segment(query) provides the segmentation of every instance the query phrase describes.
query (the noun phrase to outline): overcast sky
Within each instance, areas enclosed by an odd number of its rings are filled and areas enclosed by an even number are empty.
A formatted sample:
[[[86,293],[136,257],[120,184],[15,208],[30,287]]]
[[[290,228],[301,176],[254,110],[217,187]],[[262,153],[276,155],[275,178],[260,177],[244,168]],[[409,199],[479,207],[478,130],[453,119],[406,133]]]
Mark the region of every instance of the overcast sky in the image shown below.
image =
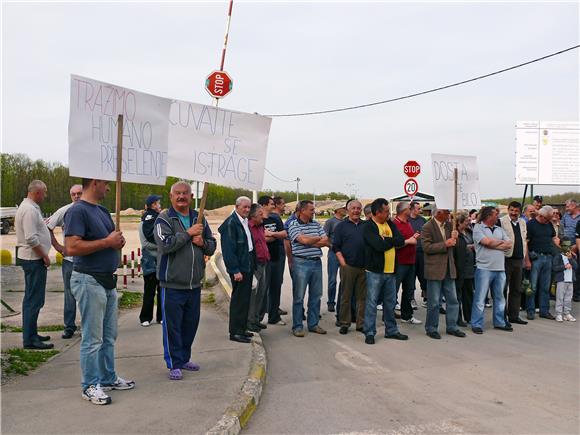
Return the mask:
[[[234,77],[234,91],[220,104],[229,109],[266,114],[312,111],[366,103],[391,98],[459,81],[536,58],[578,44],[579,35],[579,2],[512,3],[478,2],[369,3],[235,2],[225,69]],[[301,190],[347,191],[346,183],[355,183],[360,197],[402,195],[402,163],[413,158],[422,164],[423,172],[418,179],[421,191],[432,192],[430,157],[431,152],[476,155],[479,163],[481,191],[484,198],[522,194],[523,186],[514,185],[515,121],[520,120],[579,120],[579,54],[577,49],[552,59],[470,84],[421,97],[360,110],[327,115],[273,119],[266,167],[282,179],[303,178]],[[69,106],[70,74],[76,74],[162,96],[208,104],[212,102],[204,89],[205,76],[219,66],[225,24],[227,1],[206,3],[4,3],[2,23],[2,152],[23,152],[34,158],[68,163],[67,133]],[[295,184],[279,182],[266,173],[264,188],[292,190]],[[548,193],[578,190],[578,186],[537,187],[536,192]]]

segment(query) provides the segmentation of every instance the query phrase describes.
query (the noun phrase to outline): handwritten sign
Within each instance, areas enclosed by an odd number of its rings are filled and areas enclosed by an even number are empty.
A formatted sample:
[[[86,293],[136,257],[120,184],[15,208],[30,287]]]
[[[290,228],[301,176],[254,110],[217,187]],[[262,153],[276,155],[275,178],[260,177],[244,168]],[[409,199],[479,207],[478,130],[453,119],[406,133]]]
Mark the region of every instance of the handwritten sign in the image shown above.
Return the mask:
[[[122,181],[149,184],[164,185],[167,173],[169,116],[171,100],[162,98],[106,83],[78,76],[72,74],[69,128],[69,171],[71,176],[108,180],[116,180],[117,121],[119,113],[124,116],[123,134]]]
[[[189,102],[174,100],[171,105],[169,120],[169,140],[168,173],[173,176],[213,183],[226,186],[258,190],[262,188],[269,132],[271,124],[271,119],[263,116],[239,112]]]
[[[458,209],[477,209],[481,207],[481,202],[477,161],[476,156],[449,155],[442,154],[431,154],[432,160],[434,192],[437,208],[453,210],[454,206],[454,169],[458,168],[457,205]]]

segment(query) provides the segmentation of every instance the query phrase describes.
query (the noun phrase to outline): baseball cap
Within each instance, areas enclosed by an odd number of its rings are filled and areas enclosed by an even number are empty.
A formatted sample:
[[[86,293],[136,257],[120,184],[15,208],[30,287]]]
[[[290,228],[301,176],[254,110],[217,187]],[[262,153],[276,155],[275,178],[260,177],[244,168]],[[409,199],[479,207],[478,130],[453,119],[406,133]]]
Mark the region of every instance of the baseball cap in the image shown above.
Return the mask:
[[[147,197],[146,202],[147,207],[151,206],[154,203],[162,199],[162,197],[158,195],[151,195]]]
[[[539,195],[537,195],[533,197],[533,201],[542,202],[543,202],[543,197]]]

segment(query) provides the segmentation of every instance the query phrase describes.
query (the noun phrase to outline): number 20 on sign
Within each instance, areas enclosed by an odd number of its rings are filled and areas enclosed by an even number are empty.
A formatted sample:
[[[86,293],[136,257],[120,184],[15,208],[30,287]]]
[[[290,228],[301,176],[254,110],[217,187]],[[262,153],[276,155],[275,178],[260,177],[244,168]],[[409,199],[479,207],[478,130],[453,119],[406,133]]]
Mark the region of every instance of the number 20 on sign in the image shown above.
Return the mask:
[[[411,198],[415,196],[415,195],[418,191],[418,184],[416,180],[411,178],[407,180],[406,180],[404,184],[404,190],[405,194]]]

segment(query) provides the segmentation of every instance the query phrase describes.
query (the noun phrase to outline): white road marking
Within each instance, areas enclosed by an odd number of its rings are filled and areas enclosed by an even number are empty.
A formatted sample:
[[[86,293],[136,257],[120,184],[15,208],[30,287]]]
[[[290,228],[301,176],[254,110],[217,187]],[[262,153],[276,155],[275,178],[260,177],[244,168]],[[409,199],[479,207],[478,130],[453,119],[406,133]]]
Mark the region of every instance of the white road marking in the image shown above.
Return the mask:
[[[395,429],[385,430],[371,430],[352,432],[346,432],[335,434],[336,435],[418,435],[422,434],[426,435],[437,434],[464,434],[466,433],[460,425],[450,421],[442,421],[437,423],[417,424],[413,424],[401,426]]]
[[[383,367],[371,358],[366,355],[335,339],[330,339],[330,341],[339,347],[345,350],[340,352],[335,353],[335,359],[346,367],[366,373],[387,373],[391,371],[387,368]]]

